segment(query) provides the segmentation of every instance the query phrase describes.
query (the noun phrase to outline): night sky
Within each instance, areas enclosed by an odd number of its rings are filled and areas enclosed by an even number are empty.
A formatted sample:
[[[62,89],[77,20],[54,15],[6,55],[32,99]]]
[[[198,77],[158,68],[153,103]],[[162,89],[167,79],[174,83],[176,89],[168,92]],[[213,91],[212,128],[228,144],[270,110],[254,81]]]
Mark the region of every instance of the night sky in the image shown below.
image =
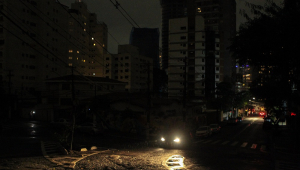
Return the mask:
[[[108,35],[108,52],[113,54],[118,52],[117,51],[118,44],[129,44],[129,38],[132,26],[120,12],[121,10],[125,16],[127,14],[119,7],[120,11],[116,9],[113,5],[115,2],[115,0],[81,0],[86,3],[89,11],[97,14],[98,21],[101,21],[107,24],[108,28],[108,32],[113,36]],[[123,9],[132,17],[139,27],[144,28],[159,28],[161,31],[161,15],[160,0],[117,0]],[[241,22],[242,23],[246,21],[239,13],[240,9],[245,8],[245,0],[236,0],[237,6],[237,12],[236,10],[237,18],[237,29]],[[59,0],[59,2],[67,6],[71,6],[69,5],[77,0]],[[247,1],[256,4],[263,5],[267,0],[249,0]],[[272,0],[277,3],[280,3],[284,0]],[[132,21],[133,25],[135,23]]]

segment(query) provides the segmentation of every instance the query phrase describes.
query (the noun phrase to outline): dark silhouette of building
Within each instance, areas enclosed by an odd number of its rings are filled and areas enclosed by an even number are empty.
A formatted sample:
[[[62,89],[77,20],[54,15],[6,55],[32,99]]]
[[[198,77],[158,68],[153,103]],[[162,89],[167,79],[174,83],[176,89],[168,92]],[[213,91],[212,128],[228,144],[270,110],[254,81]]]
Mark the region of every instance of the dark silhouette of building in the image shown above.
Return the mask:
[[[153,67],[155,68],[159,68],[159,29],[157,28],[137,28],[133,27],[131,31],[130,40],[130,44],[135,46],[139,48],[139,54],[144,56],[149,57],[153,59]]]
[[[130,44],[134,46],[138,47],[140,55],[148,57],[152,59],[153,59],[153,70],[153,81],[153,88],[155,92],[158,92],[163,83],[162,79],[159,77],[163,77],[161,75],[159,59],[159,29],[157,28],[137,28],[133,27],[131,31],[130,40]]]

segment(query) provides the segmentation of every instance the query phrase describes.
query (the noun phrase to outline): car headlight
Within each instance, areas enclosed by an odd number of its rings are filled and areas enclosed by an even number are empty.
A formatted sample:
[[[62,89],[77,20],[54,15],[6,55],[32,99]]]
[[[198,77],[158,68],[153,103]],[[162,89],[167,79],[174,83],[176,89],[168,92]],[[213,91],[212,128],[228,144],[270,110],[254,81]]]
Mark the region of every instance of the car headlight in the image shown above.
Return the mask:
[[[181,141],[179,140],[181,139],[178,138],[174,139],[174,141],[175,142],[179,143]]]
[[[161,141],[165,141],[165,137],[164,139],[162,136]]]

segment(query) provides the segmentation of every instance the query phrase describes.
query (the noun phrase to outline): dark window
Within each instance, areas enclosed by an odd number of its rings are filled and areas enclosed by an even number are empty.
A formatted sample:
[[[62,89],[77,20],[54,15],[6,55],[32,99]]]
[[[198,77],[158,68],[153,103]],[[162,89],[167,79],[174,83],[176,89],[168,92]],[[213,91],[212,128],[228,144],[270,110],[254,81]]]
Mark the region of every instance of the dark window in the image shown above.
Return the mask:
[[[62,84],[62,90],[70,90],[70,84],[69,83],[66,83]]]
[[[60,101],[61,99],[60,103],[61,101],[61,105],[72,105],[72,101],[71,98],[61,98]]]

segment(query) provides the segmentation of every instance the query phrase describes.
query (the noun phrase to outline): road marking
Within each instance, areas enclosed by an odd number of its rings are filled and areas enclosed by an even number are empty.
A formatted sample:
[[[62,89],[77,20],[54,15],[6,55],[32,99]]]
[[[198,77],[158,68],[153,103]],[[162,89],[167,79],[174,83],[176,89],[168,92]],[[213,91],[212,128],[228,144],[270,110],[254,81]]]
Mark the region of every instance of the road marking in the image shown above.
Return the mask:
[[[235,142],[231,144],[231,146],[235,146],[238,142],[239,141],[235,141]]]
[[[215,144],[219,142],[220,141],[222,140],[218,140],[214,142],[211,144]]]
[[[266,151],[266,146],[264,145],[262,145],[260,149],[262,151]]]
[[[224,142],[220,145],[224,145],[228,143],[229,142],[231,141],[226,141]]]
[[[213,140],[208,140],[204,142],[202,143],[208,143],[212,141]]]
[[[257,145],[258,144],[252,144],[251,149],[256,149]]]
[[[245,142],[240,146],[242,147],[244,147],[249,143]]]

